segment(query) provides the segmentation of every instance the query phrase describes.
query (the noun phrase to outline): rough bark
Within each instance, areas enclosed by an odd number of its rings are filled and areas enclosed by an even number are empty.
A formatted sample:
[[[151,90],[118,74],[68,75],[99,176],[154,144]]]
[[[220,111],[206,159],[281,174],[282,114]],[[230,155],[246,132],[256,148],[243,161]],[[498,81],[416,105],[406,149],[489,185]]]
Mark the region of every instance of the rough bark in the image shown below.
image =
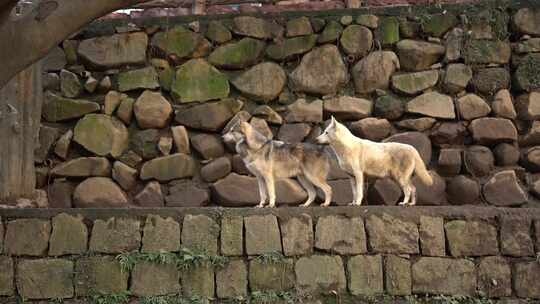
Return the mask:
[[[19,197],[30,197],[33,193],[35,186],[34,153],[40,122],[40,117],[42,101],[41,64],[36,63],[13,78],[5,87],[0,90],[0,137],[3,141],[0,145],[0,201],[12,200]]]
[[[137,3],[146,2],[150,0],[57,0],[42,1],[37,7],[22,18],[10,20],[9,16],[14,0],[8,0],[0,4],[0,41],[5,42],[6,47],[0,47],[0,60],[3,66],[0,75],[0,88],[4,86],[8,81],[20,72],[46,55],[48,51],[85,25],[97,18],[119,9],[132,6]]]

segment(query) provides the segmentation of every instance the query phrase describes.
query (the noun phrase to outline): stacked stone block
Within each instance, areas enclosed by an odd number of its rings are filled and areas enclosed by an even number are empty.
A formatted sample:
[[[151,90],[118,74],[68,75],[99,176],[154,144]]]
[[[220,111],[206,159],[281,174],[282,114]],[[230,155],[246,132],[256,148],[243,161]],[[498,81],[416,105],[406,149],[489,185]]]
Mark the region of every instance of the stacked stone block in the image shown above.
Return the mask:
[[[504,212],[496,213],[491,208],[489,216],[465,216],[467,211],[448,213],[425,209],[415,216],[405,215],[390,209],[373,212],[347,212],[352,209],[312,213],[308,208],[302,213],[285,210],[275,213],[262,210],[256,212],[245,210],[194,214],[173,212],[168,217],[141,211],[130,217],[116,215],[110,218],[87,218],[93,214],[84,212],[77,215],[61,213],[38,219],[2,216],[7,231],[2,240],[6,247],[0,256],[0,300],[8,300],[16,296],[29,300],[69,299],[90,297],[96,294],[109,295],[128,294],[136,298],[168,296],[198,297],[216,301],[239,298],[247,299],[255,293],[287,293],[306,298],[322,299],[335,293],[352,298],[387,296],[396,297],[436,295],[540,300],[538,284],[540,268],[537,258],[540,215],[534,211],[524,210],[510,215]],[[209,260],[187,267],[178,267],[165,259],[169,255],[181,252],[226,258],[222,264],[213,264]],[[129,267],[122,264],[122,258],[146,255],[146,259],[137,258]],[[33,242],[12,235],[23,235],[30,231],[35,232]],[[147,258],[160,255],[166,260]],[[80,241],[89,239],[90,247]]]

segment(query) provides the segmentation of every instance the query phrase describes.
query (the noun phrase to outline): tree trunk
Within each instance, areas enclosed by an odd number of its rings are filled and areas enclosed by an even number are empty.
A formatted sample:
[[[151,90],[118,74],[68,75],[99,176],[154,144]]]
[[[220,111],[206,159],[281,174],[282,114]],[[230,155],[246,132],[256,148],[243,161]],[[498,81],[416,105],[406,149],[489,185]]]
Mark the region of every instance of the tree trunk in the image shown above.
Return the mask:
[[[41,64],[39,61],[14,77],[4,88],[0,89],[0,201],[12,201],[20,197],[28,197],[32,196],[35,186],[34,152],[36,146],[39,129],[42,103],[42,87]]]

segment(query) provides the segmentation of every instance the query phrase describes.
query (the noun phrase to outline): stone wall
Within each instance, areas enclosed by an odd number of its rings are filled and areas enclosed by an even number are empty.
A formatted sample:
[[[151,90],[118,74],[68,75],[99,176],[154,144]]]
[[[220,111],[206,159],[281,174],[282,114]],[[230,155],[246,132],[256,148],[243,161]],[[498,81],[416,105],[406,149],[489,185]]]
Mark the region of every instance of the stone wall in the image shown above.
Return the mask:
[[[259,202],[256,180],[249,175],[239,158],[220,136],[235,121],[248,120],[265,135],[289,142],[313,141],[331,115],[346,123],[357,136],[376,141],[393,141],[413,144],[431,170],[435,183],[429,189],[417,182],[420,205],[487,204],[494,206],[538,206],[540,159],[540,92],[540,11],[536,8],[508,6],[521,2],[489,2],[477,5],[345,10],[322,13],[301,13],[261,16],[225,16],[218,18],[201,17],[196,23],[192,17],[143,20],[105,20],[92,25],[58,46],[45,60],[46,97],[40,136],[41,147],[36,151],[38,185],[47,193],[50,207],[203,206],[250,206]],[[370,180],[366,204],[396,205],[402,194],[397,184],[388,179]],[[283,180],[277,186],[279,204],[298,204],[306,199],[306,193],[295,180]],[[340,205],[352,201],[349,183],[334,163],[330,180],[335,193],[334,203]]]
[[[426,298],[429,303],[466,303],[467,296],[482,299],[479,303],[523,303],[507,301],[511,299],[529,299],[531,304],[540,299],[540,262],[537,253],[540,249],[540,212],[534,209],[472,208],[466,211],[459,207],[428,207],[408,208],[384,207],[337,207],[329,209],[315,208],[303,210],[296,208],[282,208],[277,210],[245,209],[195,209],[67,210],[62,211],[0,210],[2,221],[0,232],[0,303],[14,303],[17,297],[31,301],[48,299],[57,302],[86,299],[86,303],[125,303],[122,299],[137,298],[143,303],[202,303],[209,298],[221,303],[242,303],[249,298],[254,303],[273,303],[277,300],[292,300],[280,303],[394,303],[402,298],[407,303]],[[171,302],[176,297],[182,297],[187,302]]]

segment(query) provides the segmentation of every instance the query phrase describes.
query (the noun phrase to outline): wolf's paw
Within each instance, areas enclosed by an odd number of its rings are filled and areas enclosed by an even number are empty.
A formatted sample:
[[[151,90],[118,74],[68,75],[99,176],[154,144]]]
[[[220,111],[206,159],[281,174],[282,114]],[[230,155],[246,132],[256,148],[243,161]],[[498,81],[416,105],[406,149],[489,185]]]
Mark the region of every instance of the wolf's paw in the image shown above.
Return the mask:
[[[304,203],[305,204],[300,204],[299,207],[303,207],[304,208],[309,207],[310,204]]]
[[[275,205],[270,204],[265,206],[267,208],[274,208],[277,206]]]
[[[401,206],[405,206],[409,205],[409,203],[403,202],[399,202],[398,205]]]
[[[255,208],[264,208],[265,207],[264,204],[259,204],[255,206],[257,207]]]

